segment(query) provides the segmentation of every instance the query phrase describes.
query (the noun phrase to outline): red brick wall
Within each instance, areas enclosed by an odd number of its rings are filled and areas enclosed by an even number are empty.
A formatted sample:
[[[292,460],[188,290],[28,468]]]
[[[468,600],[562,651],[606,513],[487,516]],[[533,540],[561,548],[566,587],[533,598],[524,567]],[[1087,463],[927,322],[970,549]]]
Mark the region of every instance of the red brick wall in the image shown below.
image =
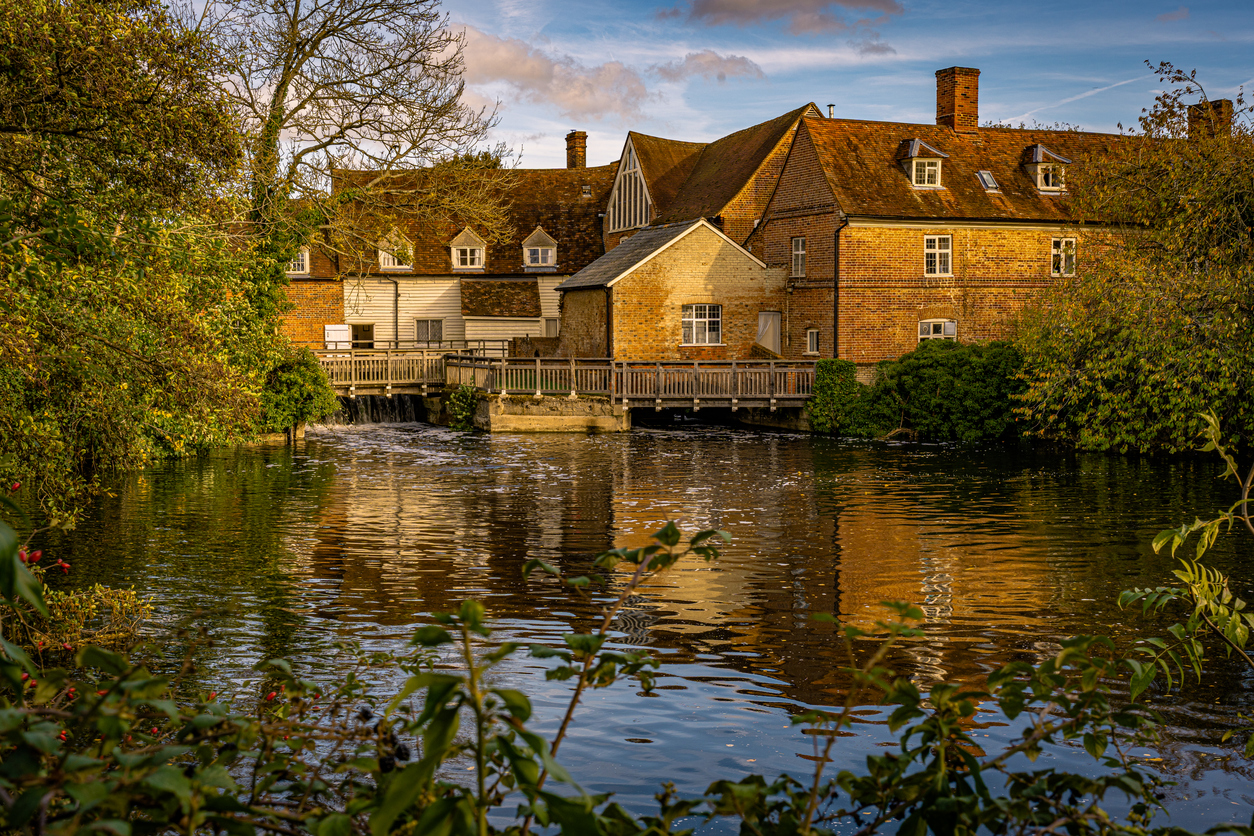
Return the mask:
[[[613,290],[613,345],[615,358],[634,360],[725,360],[747,358],[756,339],[759,311],[783,311],[783,271],[762,268],[708,228],[700,228],[616,283]],[[722,306],[722,345],[682,346],[682,306],[689,304],[717,304]]]
[[[322,346],[324,339],[323,325],[345,323],[345,316],[342,283],[335,280],[311,280],[293,279],[286,289],[286,294],[293,307],[285,313],[281,325],[281,332],[295,342],[313,347]]]

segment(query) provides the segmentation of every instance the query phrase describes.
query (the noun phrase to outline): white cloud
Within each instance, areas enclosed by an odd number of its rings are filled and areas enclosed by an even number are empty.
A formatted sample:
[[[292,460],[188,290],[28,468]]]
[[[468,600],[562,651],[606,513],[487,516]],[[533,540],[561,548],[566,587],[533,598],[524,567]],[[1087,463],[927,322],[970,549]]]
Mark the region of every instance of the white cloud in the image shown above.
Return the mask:
[[[666,81],[675,82],[697,76],[724,82],[730,76],[741,76],[760,79],[765,78],[763,71],[756,63],[742,56],[732,55],[723,56],[711,50],[707,49],[700,52],[690,52],[682,59],[653,66],[650,70]]]
[[[464,78],[471,85],[505,84],[522,99],[536,103],[553,105],[564,116],[580,119],[601,119],[614,116],[624,121],[642,118],[642,107],[651,97],[641,75],[617,60],[588,66],[568,56],[553,57],[519,39],[497,37],[467,25],[465,53],[466,72]]]

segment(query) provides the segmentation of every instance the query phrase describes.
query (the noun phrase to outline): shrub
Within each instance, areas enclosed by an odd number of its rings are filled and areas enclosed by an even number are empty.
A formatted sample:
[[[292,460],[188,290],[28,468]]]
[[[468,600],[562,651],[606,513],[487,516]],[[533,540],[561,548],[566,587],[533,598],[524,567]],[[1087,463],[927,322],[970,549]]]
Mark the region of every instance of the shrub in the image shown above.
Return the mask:
[[[856,380],[856,365],[850,361],[835,359],[819,360],[816,365],[813,397],[806,404],[806,411],[812,431],[844,436],[867,436],[873,434],[873,428],[867,425],[865,405],[865,391],[867,387]]]
[[[282,432],[295,425],[327,417],[338,409],[338,401],[330,382],[313,352],[306,348],[292,347],[286,356],[273,367],[268,375],[261,399],[262,403],[261,431],[266,432]]]
[[[1007,343],[967,344],[935,340],[922,342],[917,349],[896,360],[879,363],[875,382],[867,394],[869,421],[882,433],[904,432],[922,439],[957,442],[963,444],[1009,440],[1019,435],[1013,412],[1015,395],[1022,391],[1023,383],[1016,377],[1022,361],[1017,349]]]
[[[474,429],[474,415],[478,402],[478,392],[475,387],[467,384],[462,384],[451,393],[449,401],[449,410],[451,418],[451,427],[456,430],[463,431],[469,431]]]

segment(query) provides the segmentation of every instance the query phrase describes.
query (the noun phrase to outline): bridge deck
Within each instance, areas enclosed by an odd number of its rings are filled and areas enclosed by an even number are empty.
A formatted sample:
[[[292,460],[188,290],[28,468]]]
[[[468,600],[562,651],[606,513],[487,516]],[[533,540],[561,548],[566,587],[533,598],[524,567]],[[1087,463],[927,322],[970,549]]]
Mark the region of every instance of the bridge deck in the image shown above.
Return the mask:
[[[371,351],[318,351],[321,362],[338,394],[351,396],[373,394],[422,394],[466,383],[488,393],[542,396],[602,395],[628,408],[767,407],[803,405],[813,392],[815,366],[813,362],[763,361],[692,361],[642,362],[573,358],[500,358],[417,350]]]

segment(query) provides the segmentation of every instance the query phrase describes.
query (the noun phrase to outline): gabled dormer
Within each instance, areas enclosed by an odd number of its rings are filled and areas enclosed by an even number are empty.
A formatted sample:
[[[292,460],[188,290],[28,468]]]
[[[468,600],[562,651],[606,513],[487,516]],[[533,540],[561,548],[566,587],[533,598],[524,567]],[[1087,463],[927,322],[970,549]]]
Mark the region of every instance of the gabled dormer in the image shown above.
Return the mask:
[[[553,272],[556,268],[557,242],[538,226],[523,242],[522,248],[523,264],[526,272]]]
[[[381,238],[377,246],[378,266],[381,271],[409,271],[413,270],[412,243],[398,230],[394,229]]]
[[[483,272],[486,253],[486,242],[467,226],[450,243],[452,266],[454,272]]]
[[[610,197],[606,218],[606,232],[615,232],[647,226],[652,220],[652,201],[633,141],[629,134],[621,159],[617,175]]]
[[[949,156],[918,138],[904,140],[900,143],[896,157],[907,176],[912,187],[918,189],[943,189],[942,170],[942,162]]]
[[[1040,143],[1025,148],[1023,159],[1023,165],[1025,170],[1032,179],[1039,191],[1047,193],[1059,193],[1065,190],[1065,169],[1072,161],[1053,152]]]

